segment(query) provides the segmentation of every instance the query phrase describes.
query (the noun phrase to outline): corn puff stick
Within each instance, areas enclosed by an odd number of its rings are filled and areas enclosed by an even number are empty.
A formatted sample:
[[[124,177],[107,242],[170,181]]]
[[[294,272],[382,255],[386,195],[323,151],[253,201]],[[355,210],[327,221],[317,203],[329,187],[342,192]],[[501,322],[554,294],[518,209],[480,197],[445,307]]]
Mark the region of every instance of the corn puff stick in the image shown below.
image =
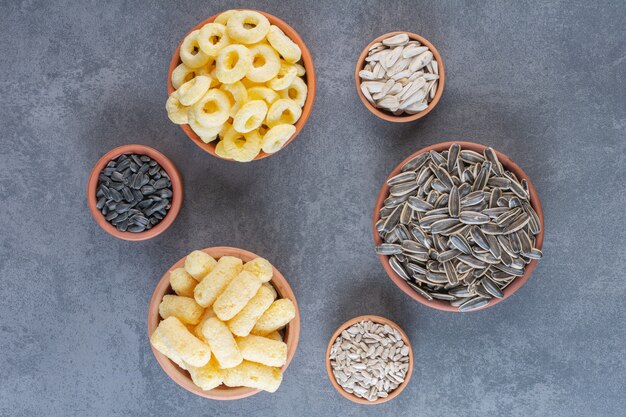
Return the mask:
[[[190,253],[186,258],[184,264],[184,269],[198,282],[202,280],[217,264],[216,260],[206,253],[199,250],[197,250]]]
[[[153,333],[150,339],[151,345],[158,351],[167,357],[175,363],[182,369],[186,369],[190,366],[185,363],[179,355],[171,349],[166,344],[161,337],[161,333],[158,327]]]
[[[218,262],[214,269],[194,288],[194,296],[197,303],[205,308],[211,306],[226,287],[242,270],[242,261],[238,258],[227,256],[223,256]]]
[[[267,310],[275,299],[275,294],[264,285],[259,288],[256,294],[235,317],[229,320],[227,324],[232,333],[238,336],[247,336],[263,313]]]
[[[198,282],[183,268],[176,268],[170,272],[169,280],[172,288],[177,295],[193,298],[194,294],[193,291]]]
[[[193,367],[189,366],[188,370],[194,383],[203,390],[208,391],[222,384],[223,380],[221,371],[215,359],[215,357],[202,367]]]
[[[271,264],[266,259],[258,257],[248,262],[244,266],[244,270],[252,273],[262,282],[267,282],[271,280],[273,275],[273,269]]]
[[[243,361],[240,365],[234,368],[223,370],[224,380],[224,384],[231,387],[244,386],[252,388],[261,389],[270,392],[275,392],[282,381],[282,374],[280,368],[272,367],[247,361]]]
[[[283,338],[279,331],[274,331],[265,336],[266,338],[278,341],[283,341]]]
[[[199,322],[195,327],[194,325],[194,330],[191,332],[202,341],[206,343],[204,336],[201,331],[202,327],[207,320],[212,317],[216,317],[212,307],[208,307],[210,308],[205,309],[203,314]]]
[[[202,327],[201,331],[208,343],[221,369],[234,367],[240,364],[243,358],[236,343],[234,338],[226,325],[217,318],[214,317],[207,320]]]
[[[160,322],[155,332],[160,340],[185,363],[197,367],[201,367],[207,364],[211,357],[211,352],[210,347],[191,334],[182,322],[175,317],[168,317]]]
[[[295,316],[295,307],[290,299],[280,299],[273,302],[271,306],[266,310],[256,323],[251,332],[254,334],[263,336],[281,328],[291,321]]]
[[[162,300],[159,306],[159,313],[163,319],[173,316],[178,318],[182,323],[195,325],[199,322],[204,310],[202,307],[197,304],[193,298],[186,297],[175,295],[165,295]]]
[[[239,313],[254,296],[262,285],[261,281],[253,274],[244,270],[230,282],[222,294],[217,299],[213,305],[213,309],[219,319],[225,321],[229,320]]]
[[[276,341],[265,337],[253,335],[250,335],[246,337],[238,337],[236,341],[244,360],[263,364],[269,366],[276,367],[280,367],[286,363],[287,357],[287,345],[281,341]]]

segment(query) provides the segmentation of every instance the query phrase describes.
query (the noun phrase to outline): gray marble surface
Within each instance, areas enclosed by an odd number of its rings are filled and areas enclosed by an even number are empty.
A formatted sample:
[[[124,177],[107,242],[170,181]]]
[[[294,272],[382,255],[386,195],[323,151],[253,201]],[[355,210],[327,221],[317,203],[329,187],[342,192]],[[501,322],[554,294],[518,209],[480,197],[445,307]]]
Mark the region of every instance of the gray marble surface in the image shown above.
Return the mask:
[[[290,1],[60,2],[0,1],[0,82],[2,89],[0,168],[0,416],[157,415],[262,416],[624,416],[626,412],[626,286],[625,169],[626,5],[619,1],[523,1],[511,2],[436,1],[372,2]],[[435,311],[415,303],[390,283],[373,251],[371,220],[376,195],[387,173],[407,155],[427,145],[448,140],[471,140],[489,144],[512,157],[531,177],[542,199],[546,225],[544,256],[531,279],[515,296],[486,311],[463,315]],[[201,399],[179,388],[161,370],[150,351],[146,330],[147,304],[157,280],[170,265],[193,249],[219,245],[242,247],[269,258],[289,280],[299,301],[303,321],[299,348],[278,392],[227,403]],[[318,78],[317,98],[309,122],[293,145],[271,158],[245,165],[217,160],[202,152],[165,116],[166,74],[172,52],[186,31],[207,16],[231,7],[256,7],[277,15],[296,28],[313,52]],[[151,145],[168,155],[181,171],[186,191],[182,211],[170,230],[149,242],[131,243],[113,239],[98,227],[87,209],[85,189],[90,168],[102,154],[119,145],[133,142]],[[354,89],[353,68],[359,52],[372,38],[391,30],[413,30],[431,40],[444,56],[448,78],[441,103],[427,118],[411,124],[391,124],[375,118],[361,104]],[[323,354],[330,335],[345,320],[364,313],[380,314],[397,322],[409,333],[417,360],[411,384],[396,400],[378,407],[358,406],[340,397],[327,380]]]

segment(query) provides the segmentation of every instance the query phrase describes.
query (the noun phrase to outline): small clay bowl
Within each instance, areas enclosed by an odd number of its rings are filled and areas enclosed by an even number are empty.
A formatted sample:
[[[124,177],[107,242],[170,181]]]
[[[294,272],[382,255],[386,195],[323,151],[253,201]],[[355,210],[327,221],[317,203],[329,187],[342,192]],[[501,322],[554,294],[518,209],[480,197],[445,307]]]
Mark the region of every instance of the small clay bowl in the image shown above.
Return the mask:
[[[258,393],[262,390],[244,387],[229,387],[222,385],[206,392],[194,384],[188,372],[182,369],[168,358],[151,346],[152,351],[161,367],[172,380],[185,389],[199,396],[216,400],[235,400],[245,398]],[[294,319],[285,327],[283,338],[288,348],[286,364],[281,368],[284,373],[292,360],[298,345],[300,333],[300,317],[297,300],[285,277],[273,266],[273,277],[270,282],[276,290],[279,298],[289,299],[293,302],[296,312]],[[184,266],[185,256],[173,265],[169,269],[161,278],[154,291],[149,304],[148,319],[148,338],[152,335],[161,320],[159,313],[159,305],[164,295],[169,294],[174,294],[169,282],[170,271]],[[258,257],[257,255],[246,250],[229,247],[214,247],[201,249],[216,259],[226,256],[233,256],[242,259],[244,263]]]
[[[371,113],[384,120],[400,123],[415,121],[427,115],[437,105],[441,98],[445,84],[445,72],[444,63],[440,54],[436,48],[426,39],[414,33],[400,31],[396,31],[379,36],[367,45],[362,52],[357,61],[355,71],[355,83],[357,92],[363,104]],[[420,112],[410,115],[394,115],[390,112],[374,107],[366,98],[363,94],[360,87],[361,81],[358,73],[366,66],[365,58],[367,57],[369,50],[374,44],[392,36],[404,33],[406,33],[411,40],[419,41],[422,45],[427,46],[433,54],[433,59],[437,61],[439,73],[438,87],[435,96],[426,109]]]
[[[391,400],[399,395],[409,383],[413,371],[414,361],[412,346],[407,335],[397,324],[386,318],[374,315],[362,315],[349,320],[340,326],[333,334],[328,344],[326,351],[326,369],[331,383],[336,390],[345,398],[356,403],[368,405],[374,405],[384,403]],[[397,330],[400,334],[404,343],[409,349],[409,364],[405,379],[398,387],[384,398],[379,398],[373,402],[366,399],[358,397],[344,390],[338,383],[333,375],[330,360],[330,352],[333,345],[343,331],[361,321],[371,321],[378,324],[387,325]]]
[[[481,154],[487,146],[477,143],[456,141],[436,144],[422,149],[411,155],[394,168],[385,181],[379,193],[374,212],[373,232],[375,245],[383,243],[376,229],[376,223],[380,218],[380,209],[382,208],[384,199],[388,196],[389,190],[387,183],[388,179],[400,173],[402,166],[412,158],[422,153],[432,150],[440,152],[447,150],[454,143],[458,143],[462,149],[472,150]],[[542,207],[537,193],[530,179],[512,159],[496,150],[499,161],[505,169],[515,174],[519,180],[526,179],[529,188],[531,205],[536,212],[540,220],[541,230],[539,234],[535,236],[537,249],[541,249],[543,244],[545,227]],[[417,294],[402,278],[393,271],[388,262],[389,256],[378,255],[381,262],[390,279],[406,294],[418,302],[432,308],[445,311],[458,312],[458,308],[452,307],[447,301],[435,300],[430,301]],[[503,290],[504,298],[492,298],[485,306],[471,311],[481,310],[497,304],[508,298],[520,288],[530,277],[537,264],[538,260],[532,260],[525,268],[524,275],[515,279]]]
[[[307,97],[303,106],[301,116],[295,124],[296,130],[292,136],[284,145],[281,150],[290,144],[300,132],[306,123],[310,115],[316,94],[316,78],[312,55],[304,42],[297,32],[285,22],[277,17],[262,11],[257,11],[267,17],[270,23],[278,27],[294,42],[300,47],[302,56],[302,63],[305,68],[306,73],[303,78],[307,86]],[[189,31],[181,40],[172,57],[169,68],[167,81],[168,95],[172,94],[175,90],[171,80],[174,69],[182,62],[179,53],[182,42],[187,35],[193,31],[202,28],[205,24],[213,22],[222,12],[212,16],[201,22]],[[218,140],[208,143],[204,143],[188,124],[183,124],[179,126],[191,140],[199,147],[213,156],[230,161],[233,160],[222,158],[216,154],[215,149]],[[259,160],[273,155],[261,151],[253,160]]]
[[[100,158],[90,173],[87,191],[88,205],[91,212],[98,225],[108,233],[113,236],[120,239],[130,241],[143,241],[154,237],[162,233],[173,223],[179,212],[182,204],[183,194],[183,189],[181,176],[172,162],[164,155],[160,152],[148,146],[136,144],[130,144],[113,149]],[[166,171],[170,178],[172,185],[172,190],[173,194],[171,202],[171,207],[162,221],[150,229],[143,232],[137,233],[120,231],[106,220],[105,216],[96,207],[97,201],[96,194],[100,172],[105,168],[107,163],[123,154],[141,154],[146,155],[158,162],[161,167]]]

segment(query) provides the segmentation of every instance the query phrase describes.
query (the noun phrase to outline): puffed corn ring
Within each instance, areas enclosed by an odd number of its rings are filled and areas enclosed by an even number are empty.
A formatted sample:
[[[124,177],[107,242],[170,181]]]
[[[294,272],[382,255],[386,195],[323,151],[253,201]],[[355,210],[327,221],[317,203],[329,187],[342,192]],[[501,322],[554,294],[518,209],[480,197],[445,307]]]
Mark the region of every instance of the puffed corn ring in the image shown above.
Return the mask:
[[[298,45],[291,40],[281,29],[274,25],[271,25],[267,35],[267,39],[273,48],[289,63],[295,63],[301,59],[301,51]]]
[[[277,91],[285,89],[289,87],[297,77],[297,70],[294,66],[289,64],[281,63],[281,67],[277,75],[272,79],[267,82],[267,86]]]
[[[257,83],[252,81],[247,78],[244,77],[241,81],[242,83],[246,88],[247,89],[254,88],[252,87],[266,86],[262,83]]]
[[[192,108],[194,113],[195,120],[203,126],[221,126],[228,118],[231,105],[228,96],[222,91],[218,89],[210,89],[199,101],[194,104]]]
[[[296,64],[292,64],[296,67],[298,77],[302,77],[306,74],[306,70],[304,66],[298,63],[294,63]]]
[[[300,117],[302,112],[301,108],[295,101],[288,99],[279,99],[270,106],[266,119],[266,123],[270,128],[280,124],[295,124]]]
[[[216,65],[216,75],[219,81],[225,84],[235,83],[243,78],[247,73],[252,65],[250,51],[243,45],[234,44],[224,47],[217,56]]]
[[[169,118],[173,123],[178,124],[183,124],[188,123],[188,108],[186,107],[179,101],[178,94],[174,91],[168,98],[166,102],[166,108]]]
[[[190,80],[194,78],[195,76],[200,74],[200,70],[189,67],[183,63],[180,63],[172,72],[171,79],[174,89],[178,89],[181,85]]]
[[[215,148],[215,154],[224,159],[230,160],[234,159],[225,151],[224,146],[224,141],[222,140],[217,143],[217,144]]]
[[[289,124],[280,124],[271,128],[263,137],[262,146],[262,150],[266,153],[274,153],[281,149],[284,145],[292,136],[296,130],[296,126]]]
[[[232,118],[229,118],[228,121],[223,124],[222,128],[219,133],[218,136],[222,139],[226,136],[227,132],[231,129],[233,129],[232,122]]]
[[[215,18],[214,22],[217,23],[221,24],[225,26],[232,15],[236,13],[238,11],[233,9],[234,10],[228,10],[222,13]]]
[[[261,100],[251,100],[244,104],[236,114],[233,120],[233,128],[240,133],[247,133],[260,127],[267,115],[268,107],[265,101]]]
[[[227,133],[223,140],[225,152],[238,162],[248,162],[254,159],[258,154],[260,152],[262,139],[258,131],[254,130],[245,134],[237,132],[235,129],[230,129]]]
[[[269,105],[273,104],[276,100],[280,98],[279,94],[273,90],[267,87],[262,86],[252,87],[247,90],[249,100],[263,100]]]
[[[209,143],[216,139],[219,133],[222,128],[222,125],[212,126],[205,126],[198,122],[195,117],[195,114],[191,108],[188,113],[188,123],[190,127],[200,138],[204,143]]]
[[[197,37],[200,48],[204,53],[210,56],[217,56],[217,55],[221,49],[230,44],[230,40],[226,32],[226,28],[224,25],[217,23],[208,23],[201,28]]]
[[[291,84],[285,89],[279,91],[280,98],[290,99],[294,101],[301,107],[303,107],[305,103],[307,95],[307,86],[305,82],[300,78],[296,77]]]
[[[258,44],[249,48],[252,64],[250,69],[246,75],[246,78],[254,82],[261,83],[266,82],[277,76],[281,68],[280,58],[278,54],[270,45],[264,44]]]
[[[229,112],[229,116],[234,118],[237,113],[243,104],[245,104],[248,100],[248,94],[246,88],[242,82],[238,81],[238,82],[230,84],[222,84],[219,88],[223,91],[228,95],[231,103],[231,107]]]
[[[199,75],[183,84],[177,91],[180,103],[186,106],[191,106],[201,99],[210,87],[211,81],[210,77],[202,75]]]
[[[184,64],[191,68],[198,68],[207,64],[209,60],[209,56],[201,50],[198,40],[199,30],[195,30],[190,33],[183,41],[180,47],[180,57]]]
[[[229,18],[226,26],[228,34],[233,40],[246,44],[251,44],[259,42],[267,35],[270,28],[270,23],[268,19],[260,13],[252,10],[242,10],[235,13]]]

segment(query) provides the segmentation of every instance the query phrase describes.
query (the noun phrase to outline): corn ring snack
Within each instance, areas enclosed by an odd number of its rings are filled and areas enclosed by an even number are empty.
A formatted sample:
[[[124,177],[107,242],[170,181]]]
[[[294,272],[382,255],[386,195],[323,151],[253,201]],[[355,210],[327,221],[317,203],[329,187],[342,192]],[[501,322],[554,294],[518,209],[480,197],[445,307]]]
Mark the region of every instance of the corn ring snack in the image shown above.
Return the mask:
[[[292,41],[289,37],[285,35],[283,31],[275,25],[271,25],[267,34],[267,39],[273,48],[282,56],[284,60],[290,63],[295,63],[299,61],[301,57],[301,51],[298,45]]]
[[[201,50],[209,56],[215,57],[221,49],[230,44],[230,40],[226,31],[226,27],[221,24],[213,22],[205,25],[200,29],[197,38]]]
[[[162,300],[159,306],[159,313],[162,318],[175,317],[179,319],[182,323],[195,325],[199,322],[203,312],[203,308],[197,304],[193,298],[175,295],[165,295]]]
[[[245,104],[248,100],[248,96],[247,89],[241,81],[229,84],[222,84],[219,89],[226,93],[231,103],[231,107],[229,112],[229,116],[233,118],[239,110],[243,104]]]
[[[270,128],[280,124],[295,124],[302,114],[302,108],[296,104],[293,100],[287,99],[279,99],[272,104],[269,109],[267,114],[266,123]]]
[[[232,15],[238,11],[233,9],[232,9],[223,12],[215,18],[214,22],[217,23],[221,24],[225,26]]]
[[[273,302],[271,306],[266,310],[256,323],[251,332],[252,334],[264,336],[276,330],[280,329],[291,321],[295,316],[295,307],[290,299],[280,299]]]
[[[292,64],[296,67],[298,77],[302,77],[306,74],[306,70],[304,66],[303,65],[298,63],[297,63]]]
[[[217,261],[212,257],[206,253],[200,250],[196,250],[187,255],[184,264],[184,268],[192,277],[198,281],[200,281],[217,265]]]
[[[248,271],[255,275],[260,281],[264,283],[270,281],[273,276],[273,268],[271,264],[265,258],[257,257],[248,262],[244,264],[243,270]]]
[[[194,30],[185,37],[180,47],[180,58],[185,65],[190,68],[198,68],[207,64],[209,60],[209,55],[205,54],[200,48],[198,40],[199,30]]]
[[[267,87],[263,86],[250,87],[247,91],[248,97],[251,100],[263,100],[269,105],[273,104],[276,100],[280,98],[279,94],[273,90]]]
[[[238,258],[230,256],[222,256],[219,260],[211,272],[198,284],[194,290],[194,296],[197,303],[204,308],[211,306],[226,287],[241,271],[243,267],[243,262]]]
[[[241,80],[241,81],[244,86],[249,90],[249,89],[254,87],[265,86],[265,84],[261,83],[257,83],[252,81],[245,77]]]
[[[280,367],[286,363],[288,349],[286,343],[255,335],[248,335],[250,336],[236,338],[236,341],[244,360],[263,364],[269,366]]]
[[[182,105],[182,104],[179,100],[177,92],[173,92],[168,98],[166,102],[166,108],[169,118],[173,123],[178,124],[183,124],[188,123],[188,117],[187,113],[188,111],[187,107]]]
[[[219,365],[222,369],[235,367],[241,363],[243,358],[233,336],[226,325],[226,324],[214,317],[208,319],[202,326],[201,331],[208,343]]]
[[[289,64],[281,63],[280,69],[277,75],[266,83],[268,87],[276,91],[282,90],[288,88],[293,82],[297,77],[297,70],[294,66]]]
[[[194,384],[201,388],[203,391],[208,391],[222,384],[223,380],[222,373],[217,362],[213,357],[204,367],[196,367],[188,366],[188,371]]]
[[[258,12],[250,10],[240,10],[242,11],[237,11],[229,17],[226,26],[228,34],[233,40],[246,44],[253,44],[259,42],[264,39],[270,29],[270,22],[265,16]]]
[[[189,67],[183,63],[180,63],[172,72],[171,79],[174,89],[178,89],[181,85],[188,81],[192,79],[199,74],[199,69],[195,69]]]
[[[268,111],[268,106],[264,100],[251,100],[244,104],[235,115],[233,121],[233,128],[240,133],[247,133],[256,129],[259,128],[265,119]]]
[[[263,284],[242,310],[237,313],[234,317],[227,322],[227,324],[232,333],[238,336],[247,336],[250,332],[259,318],[269,307],[276,298],[275,289],[274,292]]]
[[[292,136],[296,130],[296,126],[289,124],[279,124],[269,129],[269,130],[263,137],[262,146],[262,150],[266,153],[274,153],[281,149],[284,145]]]
[[[173,352],[186,364],[197,367],[201,367],[207,364],[211,357],[211,351],[209,346],[191,334],[182,322],[175,317],[168,317],[160,322],[155,332],[160,340],[168,347],[169,351]]]
[[[188,123],[190,127],[200,138],[204,143],[209,143],[216,139],[218,135],[222,128],[220,125],[216,126],[205,126],[200,123],[196,120],[194,111],[190,110],[188,113]]]
[[[215,148],[215,154],[224,159],[230,160],[234,159],[225,151],[224,146],[224,141],[220,140],[217,144]]]
[[[201,99],[210,87],[211,81],[210,77],[202,75],[199,75],[184,83],[176,92],[180,103],[185,106],[191,106]]]
[[[237,44],[231,44],[222,49],[217,56],[216,63],[216,76],[220,82],[226,84],[234,83],[245,77],[252,64],[250,52],[245,46]]]
[[[269,339],[279,341],[283,341],[283,339],[279,331],[274,331],[265,336],[265,337]]]
[[[223,139],[225,152],[238,162],[248,162],[252,160],[257,156],[261,149],[261,144],[262,138],[256,130],[246,133],[239,133],[234,128],[230,128]]]
[[[252,63],[251,67],[246,75],[246,78],[256,83],[263,83],[268,81],[277,76],[281,68],[280,58],[277,52],[268,44],[256,44],[249,48]]]
[[[240,365],[234,368],[223,370],[223,383],[230,387],[234,387],[243,386],[263,390],[272,393],[276,391],[282,382],[282,374],[280,368],[272,367],[248,361],[243,361]]]
[[[197,285],[197,281],[183,268],[176,268],[170,272],[169,281],[170,285],[177,295],[193,298],[193,291],[196,285]]]
[[[307,95],[307,87],[306,83],[301,79],[303,78],[296,77],[290,85],[285,89],[279,91],[278,93],[282,98],[294,100],[300,107],[303,107],[305,103]]]
[[[151,345],[158,351],[167,357],[179,366],[180,368],[185,369],[189,368],[189,365],[184,362],[181,357],[166,344],[161,336],[162,329],[160,332],[158,326],[150,338]]]
[[[226,288],[213,304],[213,309],[218,318],[224,322],[231,319],[242,310],[255,295],[259,289],[262,283],[257,278],[254,274],[244,270],[228,284]]]
[[[200,100],[193,105],[192,109],[194,113],[195,120],[203,126],[220,126],[228,120],[231,105],[227,95],[222,91],[218,89],[210,89]]]

